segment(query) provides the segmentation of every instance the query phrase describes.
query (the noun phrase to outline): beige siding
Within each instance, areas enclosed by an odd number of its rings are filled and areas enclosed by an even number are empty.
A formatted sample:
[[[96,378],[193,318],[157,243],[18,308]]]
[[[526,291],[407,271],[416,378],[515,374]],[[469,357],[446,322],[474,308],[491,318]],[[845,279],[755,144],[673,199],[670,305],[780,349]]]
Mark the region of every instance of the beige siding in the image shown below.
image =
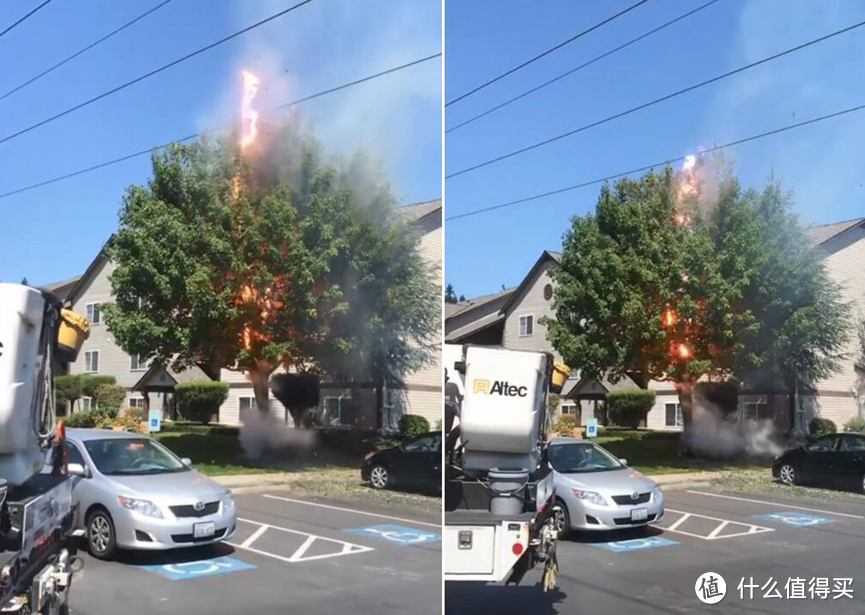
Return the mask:
[[[433,427],[442,416],[443,383],[442,342],[441,335],[439,331],[431,341],[436,347],[434,360],[426,367],[405,377],[405,383],[407,388],[405,401],[407,413],[421,415],[428,419]],[[432,222],[432,228],[427,228],[420,242],[420,251],[432,270],[436,285],[441,289],[443,284],[443,269],[442,265],[443,235],[440,217],[437,222]]]
[[[865,319],[865,228],[860,227],[841,235],[823,245],[828,254],[825,260],[828,274],[841,288],[843,299],[852,303],[854,319]],[[818,384],[817,410],[820,416],[834,420],[839,428],[860,410],[865,412],[865,400],[855,397],[858,390],[858,376],[854,367],[859,347],[855,329],[852,329],[846,350],[850,358],[845,360],[841,371]]]
[[[515,300],[506,316],[503,337],[503,346],[509,349],[519,350],[554,351],[551,344],[547,339],[547,329],[538,322],[543,317],[554,317],[551,302],[543,298],[543,290],[546,285],[553,284],[548,271],[554,265],[554,261],[549,261],[539,268],[534,277]],[[533,315],[534,322],[532,336],[520,336],[520,318],[524,315]]]

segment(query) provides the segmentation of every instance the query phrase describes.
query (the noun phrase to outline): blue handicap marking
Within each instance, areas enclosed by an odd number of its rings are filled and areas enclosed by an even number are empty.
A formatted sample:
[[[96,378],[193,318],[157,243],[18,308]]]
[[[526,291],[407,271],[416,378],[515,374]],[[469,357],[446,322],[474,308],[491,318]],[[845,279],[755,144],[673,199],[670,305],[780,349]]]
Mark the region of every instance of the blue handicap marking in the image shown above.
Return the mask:
[[[752,518],[770,521],[781,522],[788,525],[796,527],[808,527],[821,525],[834,522],[836,520],[800,512],[788,511],[780,511],[775,513],[751,516]]]
[[[371,526],[348,529],[344,530],[345,532],[357,535],[368,536],[387,541],[400,545],[422,544],[441,540],[441,536],[439,533],[403,526],[392,524],[380,524]]]
[[[625,552],[651,548],[677,545],[680,544],[676,541],[660,537],[655,536],[649,537],[602,543],[589,543],[593,546],[603,548],[615,552]]]
[[[228,556],[223,556],[210,559],[166,564],[144,565],[138,567],[156,572],[172,580],[178,580],[196,578],[204,576],[227,573],[257,568],[256,566]]]

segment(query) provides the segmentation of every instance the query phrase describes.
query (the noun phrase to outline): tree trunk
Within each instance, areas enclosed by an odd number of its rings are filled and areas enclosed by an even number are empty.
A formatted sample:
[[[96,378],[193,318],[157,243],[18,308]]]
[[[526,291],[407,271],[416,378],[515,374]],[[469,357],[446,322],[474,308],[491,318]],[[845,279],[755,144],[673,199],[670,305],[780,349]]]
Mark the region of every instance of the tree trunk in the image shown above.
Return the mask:
[[[253,386],[253,390],[258,411],[263,414],[268,414],[270,410],[269,405],[269,380],[272,369],[268,366],[260,364],[257,367],[249,370],[248,374]]]
[[[682,451],[686,456],[690,456],[692,452],[689,440],[693,416],[693,378],[691,374],[684,374],[680,380],[674,384],[678,394],[679,402],[682,410],[683,420]]]

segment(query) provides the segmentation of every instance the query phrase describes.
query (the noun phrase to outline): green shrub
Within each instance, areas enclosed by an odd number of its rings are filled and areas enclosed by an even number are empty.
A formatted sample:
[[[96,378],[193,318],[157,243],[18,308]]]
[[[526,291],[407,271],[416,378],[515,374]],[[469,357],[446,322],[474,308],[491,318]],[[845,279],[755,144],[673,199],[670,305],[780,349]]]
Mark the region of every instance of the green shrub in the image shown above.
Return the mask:
[[[399,424],[399,437],[404,440],[426,433],[430,431],[430,426],[428,420],[424,417],[418,415],[406,414],[400,417]]]
[[[104,383],[98,385],[95,389],[93,397],[98,409],[113,418],[116,417],[126,397],[126,388],[115,384]]]
[[[239,427],[223,425],[211,425],[198,422],[164,420],[161,425],[161,433],[187,433],[201,435],[216,435],[234,437],[238,437],[240,429]]]
[[[96,391],[97,387],[103,384],[116,384],[116,379],[112,376],[108,375],[90,374],[82,374],[81,379],[83,396],[94,398],[96,397]]]
[[[219,381],[202,380],[178,383],[175,387],[174,392],[178,411],[184,419],[207,424],[218,410],[221,405],[227,399],[229,387],[227,383]]]
[[[850,432],[865,432],[865,417],[858,416],[854,416],[844,424],[845,431]]]
[[[561,413],[556,416],[553,427],[554,433],[559,434],[570,435],[573,428],[576,427],[576,416],[573,414],[567,414]]]
[[[68,403],[72,406],[74,402],[81,398],[83,394],[82,380],[81,375],[61,375],[54,378],[56,402],[58,406],[63,406]]]
[[[144,408],[140,407],[126,407],[121,414],[122,418],[127,419],[133,421],[144,422],[147,418]]]
[[[612,391],[606,394],[606,406],[608,417],[616,425],[632,428],[637,428],[646,418],[655,401],[655,391],[640,389],[628,389],[630,390]]]
[[[835,423],[829,419],[814,417],[809,423],[809,434],[814,437],[821,437],[827,435],[833,434],[837,432],[837,427]]]
[[[110,424],[112,419],[103,412],[97,409],[92,410],[77,412],[69,416],[65,421],[66,426],[72,428],[100,428],[107,424]]]

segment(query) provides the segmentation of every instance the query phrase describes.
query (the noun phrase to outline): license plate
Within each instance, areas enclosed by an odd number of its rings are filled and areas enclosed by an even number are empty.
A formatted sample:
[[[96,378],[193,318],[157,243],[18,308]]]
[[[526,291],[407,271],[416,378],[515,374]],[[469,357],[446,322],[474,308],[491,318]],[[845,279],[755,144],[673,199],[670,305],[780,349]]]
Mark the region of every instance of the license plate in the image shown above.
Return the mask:
[[[647,519],[648,515],[646,508],[638,508],[631,511],[631,522],[644,521]]]
[[[193,524],[193,538],[204,538],[213,536],[215,533],[215,526],[214,522],[206,522],[200,523]]]

